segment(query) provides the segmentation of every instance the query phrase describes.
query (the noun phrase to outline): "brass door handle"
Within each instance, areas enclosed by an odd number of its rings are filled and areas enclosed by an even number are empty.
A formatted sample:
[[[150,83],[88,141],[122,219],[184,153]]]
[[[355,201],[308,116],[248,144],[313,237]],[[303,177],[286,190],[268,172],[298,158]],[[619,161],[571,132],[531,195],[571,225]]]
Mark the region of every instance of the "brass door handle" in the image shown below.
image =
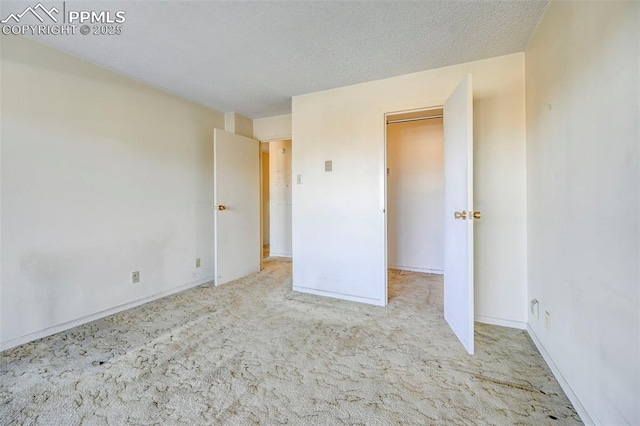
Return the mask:
[[[473,212],[469,212],[470,214],[470,218],[473,219],[481,219],[481,212],[479,211],[475,211]]]
[[[466,220],[467,216],[467,212],[466,211],[462,211],[460,212],[454,212],[454,217],[455,219],[459,219]]]
[[[222,205],[218,205],[217,208],[220,211],[226,210],[226,206]]]

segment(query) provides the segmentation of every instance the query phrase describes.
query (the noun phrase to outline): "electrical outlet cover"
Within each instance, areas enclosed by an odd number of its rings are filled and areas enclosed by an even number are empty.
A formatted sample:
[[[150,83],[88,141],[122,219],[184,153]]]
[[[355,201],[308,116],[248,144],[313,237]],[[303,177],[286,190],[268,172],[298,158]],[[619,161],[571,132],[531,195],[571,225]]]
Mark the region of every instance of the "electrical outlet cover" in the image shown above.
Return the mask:
[[[545,327],[546,331],[550,331],[551,323],[551,314],[547,311],[545,311]]]

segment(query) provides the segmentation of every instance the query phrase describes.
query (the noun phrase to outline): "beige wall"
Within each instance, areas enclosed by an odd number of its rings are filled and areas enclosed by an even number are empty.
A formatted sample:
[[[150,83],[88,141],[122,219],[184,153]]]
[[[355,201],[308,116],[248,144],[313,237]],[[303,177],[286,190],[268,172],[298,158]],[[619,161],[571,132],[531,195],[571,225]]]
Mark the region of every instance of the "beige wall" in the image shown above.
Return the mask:
[[[387,124],[387,166],[389,170],[387,178],[387,233],[388,267],[422,272],[443,273],[444,269],[444,193],[443,120],[441,118],[428,120]]]
[[[640,196],[639,150],[640,146],[640,2],[566,2],[552,1],[526,52],[527,95],[528,223],[529,297],[539,300],[540,314],[529,315],[530,331],[585,422],[599,424],[640,424],[640,250]],[[551,314],[551,329],[545,327],[545,311]]]
[[[526,327],[526,222],[524,53],[501,57],[294,97],[293,102],[293,176],[301,175],[302,183],[293,185],[293,223],[294,289],[379,304],[385,304],[384,279],[385,275],[384,188],[384,113],[441,105],[461,80],[470,72],[474,76],[474,168],[476,209],[482,211],[483,219],[476,224],[475,263],[476,292],[475,307],[477,320],[518,327]],[[333,172],[324,172],[325,160],[333,160]]]
[[[225,126],[222,113],[191,103],[28,39],[14,36],[2,36],[1,66],[2,116],[1,143],[1,329],[2,348],[8,347],[162,294],[213,279],[213,179],[212,128]],[[131,284],[131,271],[140,271],[140,284]],[[195,268],[195,258],[200,258],[203,266]]]
[[[291,125],[292,121],[291,114],[282,115],[255,119],[253,121],[253,127],[254,137],[262,141],[267,141],[291,139],[292,135]]]
[[[248,137],[253,138],[253,120],[235,112],[228,112],[224,114],[224,130],[229,132]]]

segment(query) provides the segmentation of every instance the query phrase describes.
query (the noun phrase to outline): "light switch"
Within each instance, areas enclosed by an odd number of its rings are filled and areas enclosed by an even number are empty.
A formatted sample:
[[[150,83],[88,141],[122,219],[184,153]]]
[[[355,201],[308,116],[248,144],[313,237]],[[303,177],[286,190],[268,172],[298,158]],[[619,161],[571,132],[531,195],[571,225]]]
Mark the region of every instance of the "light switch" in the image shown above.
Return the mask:
[[[297,177],[297,184],[302,184],[302,175],[298,174]]]
[[[327,172],[331,172],[332,170],[332,162],[330,159],[329,161],[325,161],[325,171]]]

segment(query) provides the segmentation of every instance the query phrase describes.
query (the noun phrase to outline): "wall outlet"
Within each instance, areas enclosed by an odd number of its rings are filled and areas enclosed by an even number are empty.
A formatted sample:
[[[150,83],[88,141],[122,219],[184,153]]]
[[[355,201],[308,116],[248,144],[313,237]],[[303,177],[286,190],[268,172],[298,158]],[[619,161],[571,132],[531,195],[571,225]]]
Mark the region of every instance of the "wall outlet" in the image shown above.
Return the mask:
[[[536,299],[532,299],[530,303],[531,314],[537,318],[539,318],[539,301]]]
[[[198,268],[201,266],[201,260],[200,258],[196,258],[195,261],[195,267]]]
[[[297,177],[297,183],[298,185],[302,184],[302,175],[298,174]]]
[[[547,311],[545,311],[545,328],[547,332],[549,332],[551,327],[551,314]]]
[[[139,283],[140,279],[140,272],[138,271],[133,271],[131,277],[132,283]]]

